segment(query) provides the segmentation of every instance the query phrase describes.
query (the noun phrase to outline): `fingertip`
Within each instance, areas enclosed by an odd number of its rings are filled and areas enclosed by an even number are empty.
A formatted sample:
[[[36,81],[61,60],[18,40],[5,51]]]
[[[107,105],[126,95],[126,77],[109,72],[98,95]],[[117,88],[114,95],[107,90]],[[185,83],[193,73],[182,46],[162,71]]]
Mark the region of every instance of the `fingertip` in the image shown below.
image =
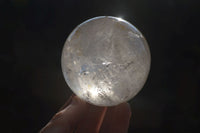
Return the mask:
[[[60,111],[67,107],[70,103],[71,105],[72,100],[75,95],[73,94],[72,94],[65,103],[59,110]]]
[[[72,103],[70,104],[72,104],[79,105],[77,104],[81,105],[85,105],[88,104],[77,96],[74,95],[72,99]]]
[[[131,107],[130,104],[126,102],[125,104],[124,102],[124,112],[126,112],[130,119],[132,115]]]
[[[126,115],[130,118],[132,114],[131,107],[129,103],[125,102],[126,103],[122,103],[117,106],[113,107],[115,111],[116,110],[122,112],[124,112],[126,114],[128,114]]]
[[[122,103],[118,105],[113,107],[109,107],[105,116],[105,118],[101,129],[101,133],[126,133],[128,129],[129,123],[131,116],[131,109],[130,104],[126,103]]]

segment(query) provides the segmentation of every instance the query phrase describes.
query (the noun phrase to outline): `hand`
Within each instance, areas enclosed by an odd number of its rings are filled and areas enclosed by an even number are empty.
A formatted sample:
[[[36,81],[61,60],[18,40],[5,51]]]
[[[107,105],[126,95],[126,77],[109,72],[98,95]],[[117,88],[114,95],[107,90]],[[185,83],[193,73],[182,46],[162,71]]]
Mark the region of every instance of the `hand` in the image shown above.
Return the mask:
[[[129,124],[129,120],[131,116],[131,111],[130,107],[128,103],[123,103],[117,106],[111,107],[100,107],[89,104],[83,101],[76,96],[71,96],[70,98],[60,110],[40,132],[41,133],[126,133],[128,129]]]

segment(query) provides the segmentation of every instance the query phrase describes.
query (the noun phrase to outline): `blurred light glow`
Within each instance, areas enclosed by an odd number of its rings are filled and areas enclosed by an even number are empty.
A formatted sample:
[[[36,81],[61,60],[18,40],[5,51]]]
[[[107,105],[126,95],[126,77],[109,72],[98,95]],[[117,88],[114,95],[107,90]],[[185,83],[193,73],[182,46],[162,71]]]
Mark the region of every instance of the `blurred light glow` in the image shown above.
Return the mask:
[[[123,21],[125,20],[121,17],[117,17],[117,20],[119,21]]]

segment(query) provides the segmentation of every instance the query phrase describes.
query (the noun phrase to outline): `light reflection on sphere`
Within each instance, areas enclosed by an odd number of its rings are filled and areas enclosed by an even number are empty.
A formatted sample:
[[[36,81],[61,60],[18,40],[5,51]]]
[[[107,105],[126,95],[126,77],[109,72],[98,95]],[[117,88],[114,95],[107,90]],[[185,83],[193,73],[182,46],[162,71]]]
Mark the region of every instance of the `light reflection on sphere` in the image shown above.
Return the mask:
[[[61,61],[63,74],[65,79],[67,83],[71,89],[77,96],[86,101],[92,104],[100,106],[113,106],[129,100],[135,96],[142,88],[147,78],[149,72],[151,59],[150,57],[150,53],[147,42],[143,36],[133,25],[126,21],[120,18],[108,16],[103,16],[90,19],[77,26],[69,36],[66,41],[63,48],[62,57]]]

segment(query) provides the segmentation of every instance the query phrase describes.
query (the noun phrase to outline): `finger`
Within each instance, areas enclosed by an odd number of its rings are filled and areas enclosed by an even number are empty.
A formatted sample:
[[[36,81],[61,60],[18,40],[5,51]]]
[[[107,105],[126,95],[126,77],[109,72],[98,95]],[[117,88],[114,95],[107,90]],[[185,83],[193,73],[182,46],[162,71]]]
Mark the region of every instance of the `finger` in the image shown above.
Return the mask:
[[[72,101],[73,97],[76,97],[74,96],[76,95],[72,94],[67,101],[59,110],[60,111],[67,107]]]
[[[131,116],[131,112],[130,105],[128,103],[125,103],[121,104],[117,106],[108,108],[106,114],[104,118],[104,120],[100,130],[100,133],[127,133],[129,124],[129,121]]]
[[[76,126],[82,118],[86,112],[87,107],[86,103],[78,98],[79,97],[74,96],[72,99],[70,104],[65,108],[56,114],[51,120],[40,132],[41,133],[72,133],[76,127]]]
[[[99,107],[92,105],[88,104],[87,114],[85,115],[82,121],[78,126],[76,131],[74,132],[77,133],[99,133],[99,131],[103,121],[103,119],[106,113],[107,107]]]

